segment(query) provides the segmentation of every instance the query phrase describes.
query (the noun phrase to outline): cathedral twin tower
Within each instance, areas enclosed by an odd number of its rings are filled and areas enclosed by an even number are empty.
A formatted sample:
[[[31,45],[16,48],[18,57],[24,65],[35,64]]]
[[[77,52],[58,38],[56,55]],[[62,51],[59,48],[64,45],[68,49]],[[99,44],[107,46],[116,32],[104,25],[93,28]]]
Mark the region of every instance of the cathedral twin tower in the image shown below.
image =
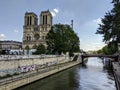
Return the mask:
[[[32,12],[26,12],[25,15],[24,19],[24,23],[23,30],[24,28],[23,35],[23,46],[22,46],[24,50],[27,46],[28,47],[31,49],[36,49],[36,47],[40,44],[44,44],[42,45],[46,46],[46,36],[49,31],[50,29],[51,31],[52,23],[52,15],[49,10],[45,11],[42,11],[40,15],[40,23],[38,26],[38,18],[36,14]]]

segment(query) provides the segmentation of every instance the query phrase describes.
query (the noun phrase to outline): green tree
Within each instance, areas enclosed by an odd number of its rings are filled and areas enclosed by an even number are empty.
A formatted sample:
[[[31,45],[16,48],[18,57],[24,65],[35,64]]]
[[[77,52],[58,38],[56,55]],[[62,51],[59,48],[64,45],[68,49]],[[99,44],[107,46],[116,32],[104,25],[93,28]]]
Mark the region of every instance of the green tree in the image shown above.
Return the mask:
[[[108,45],[106,45],[106,46],[102,48],[103,54],[108,54],[109,52]]]
[[[116,53],[117,49],[117,43],[120,43],[120,1],[118,0],[113,0],[112,2],[114,6],[112,10],[107,13],[106,14],[104,17],[103,19],[102,17],[102,24],[99,24],[99,27],[96,33],[99,34],[103,35],[103,40],[106,44],[107,42],[109,47],[109,50],[114,52],[115,51]],[[114,49],[115,50],[110,50],[110,48]],[[111,45],[112,44],[114,45]]]
[[[79,51],[79,41],[80,43],[79,38],[77,35],[72,29],[69,25],[60,24],[57,24],[53,25],[53,26],[49,32],[46,37],[47,41],[46,41],[47,43],[49,52],[54,53],[58,52],[56,53],[61,54],[62,52],[64,53],[69,52],[71,53]]]
[[[118,4],[120,0],[113,0],[112,3]]]
[[[116,53],[117,49],[116,45],[115,44],[117,43],[112,42],[110,43],[102,48],[102,49],[97,51],[97,53],[101,54],[105,54],[110,55]]]
[[[26,45],[25,50],[27,50],[27,56],[29,54],[29,50],[30,50],[29,46],[27,46]]]
[[[97,52],[96,50],[97,54],[102,54],[104,52],[102,50],[98,50]]]
[[[36,55],[42,54],[45,54],[46,50],[44,45],[42,44],[38,45],[38,46],[36,50],[36,52],[32,53]]]

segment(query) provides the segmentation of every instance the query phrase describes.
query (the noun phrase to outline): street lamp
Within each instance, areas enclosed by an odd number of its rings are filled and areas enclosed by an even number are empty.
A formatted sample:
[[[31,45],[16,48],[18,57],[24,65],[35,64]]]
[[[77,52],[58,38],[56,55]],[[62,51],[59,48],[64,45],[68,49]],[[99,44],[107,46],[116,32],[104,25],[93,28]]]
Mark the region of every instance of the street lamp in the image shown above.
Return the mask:
[[[118,43],[118,56],[119,54],[118,61],[120,65],[120,43]]]

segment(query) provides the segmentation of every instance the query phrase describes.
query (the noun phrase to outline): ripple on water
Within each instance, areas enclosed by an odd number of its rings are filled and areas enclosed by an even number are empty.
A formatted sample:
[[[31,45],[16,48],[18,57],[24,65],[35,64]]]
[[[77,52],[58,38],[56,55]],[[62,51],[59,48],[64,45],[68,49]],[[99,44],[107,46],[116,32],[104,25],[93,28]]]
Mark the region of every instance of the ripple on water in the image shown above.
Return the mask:
[[[20,88],[16,90],[116,90],[115,85],[114,78],[112,73],[110,69],[109,68],[109,67],[106,68],[104,64],[103,66],[102,60],[97,58],[90,58],[86,64],[87,65],[82,65],[71,68],[62,72],[58,73],[54,75],[44,79],[31,84]]]

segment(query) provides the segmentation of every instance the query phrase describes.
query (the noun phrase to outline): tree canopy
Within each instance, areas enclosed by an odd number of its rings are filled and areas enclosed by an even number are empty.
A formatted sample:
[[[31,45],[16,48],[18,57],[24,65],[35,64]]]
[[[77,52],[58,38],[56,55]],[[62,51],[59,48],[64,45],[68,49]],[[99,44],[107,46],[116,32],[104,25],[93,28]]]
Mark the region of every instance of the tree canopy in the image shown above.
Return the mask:
[[[113,0],[112,3],[116,3],[115,4],[119,3],[120,0]]]
[[[70,52],[70,53],[79,51],[80,50],[79,47],[79,41],[80,43],[79,38],[77,35],[72,29],[69,25],[60,24],[56,24],[54,25],[53,25],[51,29],[47,35],[46,37],[47,41],[46,42],[48,46],[48,51],[52,53],[56,53],[61,54],[63,51],[63,53]]]
[[[29,50],[30,50],[29,46],[27,46],[26,45],[25,50],[27,50],[27,56],[29,54]]]
[[[116,53],[117,49],[116,45],[114,44],[116,43],[111,43],[105,46],[100,50],[97,51],[97,53],[102,54],[110,55]]]
[[[45,46],[43,44],[39,44],[36,50],[36,52],[32,53],[36,55],[43,54],[46,52]]]
[[[99,27],[96,33],[96,34],[100,34],[103,35],[103,41],[108,44],[108,46],[113,46],[110,44],[114,44],[117,49],[117,43],[120,43],[120,1],[118,0],[113,0],[112,2],[114,6],[113,9],[105,14],[104,18],[102,18],[102,24],[99,24]],[[108,47],[110,48],[112,47]]]

